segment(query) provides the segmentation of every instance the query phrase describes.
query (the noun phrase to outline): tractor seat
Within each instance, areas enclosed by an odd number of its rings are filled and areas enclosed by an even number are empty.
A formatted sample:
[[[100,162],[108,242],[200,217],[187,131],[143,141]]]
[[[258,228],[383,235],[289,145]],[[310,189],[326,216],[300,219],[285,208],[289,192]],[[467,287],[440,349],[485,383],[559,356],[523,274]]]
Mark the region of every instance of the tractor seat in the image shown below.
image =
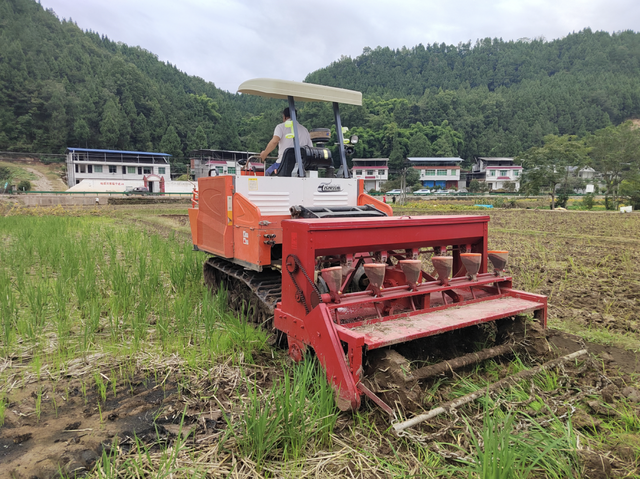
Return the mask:
[[[318,168],[329,168],[333,167],[333,162],[331,152],[327,148],[311,147],[306,146],[300,148],[301,155],[303,166],[305,170],[318,170]],[[294,148],[289,148],[284,151],[283,157],[277,176],[291,176],[293,170],[296,164],[295,152]]]

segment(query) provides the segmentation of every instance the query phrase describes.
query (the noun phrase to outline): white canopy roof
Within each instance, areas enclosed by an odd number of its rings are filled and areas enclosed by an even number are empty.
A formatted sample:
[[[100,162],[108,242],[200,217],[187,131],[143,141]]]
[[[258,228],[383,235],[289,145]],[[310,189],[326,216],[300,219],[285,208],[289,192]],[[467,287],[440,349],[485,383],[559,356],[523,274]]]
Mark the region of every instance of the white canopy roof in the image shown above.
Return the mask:
[[[246,81],[241,84],[238,89],[239,93],[254,95],[277,99],[286,99],[290,96],[293,96],[295,101],[312,102],[333,102],[362,106],[362,96],[361,92],[307,83],[273,79],[261,78]]]

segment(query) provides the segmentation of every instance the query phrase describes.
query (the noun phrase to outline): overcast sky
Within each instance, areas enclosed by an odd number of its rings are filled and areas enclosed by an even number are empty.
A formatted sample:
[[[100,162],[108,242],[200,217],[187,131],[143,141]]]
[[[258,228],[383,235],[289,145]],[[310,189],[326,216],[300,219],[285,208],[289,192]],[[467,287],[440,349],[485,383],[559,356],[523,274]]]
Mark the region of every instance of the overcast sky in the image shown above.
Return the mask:
[[[201,77],[228,91],[235,92],[239,84],[248,79],[262,77],[302,81],[308,73],[328,65],[343,55],[357,57],[365,47],[387,46],[397,48],[436,43],[456,44],[488,37],[515,40],[525,37],[552,40],[586,28],[611,32],[640,29],[640,0],[428,0],[326,0],[320,1],[278,0],[39,0],[45,8],[54,10],[59,18],[73,19],[82,30],[92,30],[132,46],[140,46],[158,55],[160,60],[170,62],[186,73]]]

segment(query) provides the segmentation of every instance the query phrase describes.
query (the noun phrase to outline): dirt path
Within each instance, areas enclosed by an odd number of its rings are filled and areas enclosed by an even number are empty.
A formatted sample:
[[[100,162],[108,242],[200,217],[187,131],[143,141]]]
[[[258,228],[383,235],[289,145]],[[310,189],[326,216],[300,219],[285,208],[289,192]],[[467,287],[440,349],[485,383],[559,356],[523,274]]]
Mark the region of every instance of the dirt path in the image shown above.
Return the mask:
[[[46,176],[36,169],[31,167],[23,166],[24,169],[32,173],[38,177],[38,180],[34,181],[33,189],[36,191],[55,191],[52,183]]]

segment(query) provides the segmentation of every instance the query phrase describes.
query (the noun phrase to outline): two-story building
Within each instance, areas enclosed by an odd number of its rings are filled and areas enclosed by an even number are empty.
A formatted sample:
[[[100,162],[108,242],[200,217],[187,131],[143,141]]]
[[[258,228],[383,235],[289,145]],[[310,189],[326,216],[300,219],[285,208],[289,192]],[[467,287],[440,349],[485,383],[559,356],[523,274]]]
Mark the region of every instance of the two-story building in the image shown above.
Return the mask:
[[[513,158],[501,157],[475,157],[471,175],[468,176],[469,180],[474,179],[486,182],[490,191],[495,190],[508,189],[510,182],[514,187],[514,191],[518,191],[520,187],[520,181],[522,174],[522,166],[515,165]]]
[[[414,169],[418,170],[420,175],[420,180],[423,186],[427,188],[459,189],[460,185],[460,164],[463,160],[459,158],[417,157],[408,159]]]
[[[199,150],[194,150],[189,153],[190,159],[191,177],[195,180],[202,177],[225,175],[235,175],[240,173],[240,167],[238,163],[241,160],[248,160],[252,157],[257,157],[260,153],[235,151],[204,149]],[[249,163],[256,166],[262,165],[259,159],[255,159]]]
[[[388,158],[373,158],[371,159],[356,158],[352,159],[353,166],[351,170],[353,178],[364,180],[364,190],[369,191],[373,190],[380,191],[381,187],[388,179]]]
[[[102,191],[123,191],[128,187],[147,186],[150,192],[165,192],[165,182],[170,181],[170,168],[169,159],[171,155],[163,153],[79,148],[67,148],[66,160],[68,181],[68,186],[71,188],[85,180],[102,188]]]

